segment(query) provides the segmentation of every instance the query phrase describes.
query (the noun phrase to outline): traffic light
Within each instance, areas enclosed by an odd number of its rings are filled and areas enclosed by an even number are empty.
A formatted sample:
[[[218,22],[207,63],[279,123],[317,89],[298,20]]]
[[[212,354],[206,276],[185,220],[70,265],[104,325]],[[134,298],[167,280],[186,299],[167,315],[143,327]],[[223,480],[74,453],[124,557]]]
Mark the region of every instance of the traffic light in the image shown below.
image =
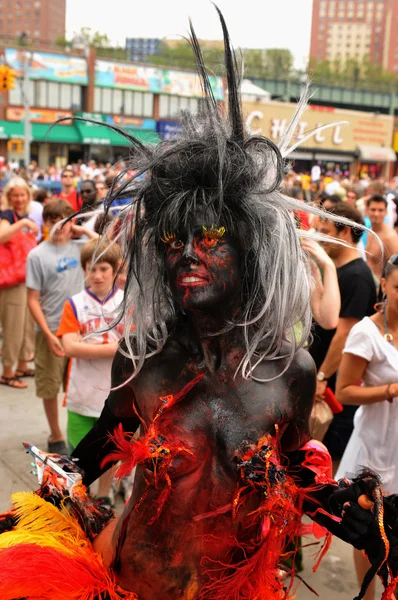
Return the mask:
[[[15,88],[15,73],[12,68],[8,68],[7,85],[7,89],[10,90]]]
[[[15,75],[12,69],[5,65],[0,65],[0,92],[9,90],[14,89],[15,85]]]
[[[8,89],[7,86],[8,83],[7,72],[8,67],[4,65],[0,65],[0,93],[1,91],[5,91]]]

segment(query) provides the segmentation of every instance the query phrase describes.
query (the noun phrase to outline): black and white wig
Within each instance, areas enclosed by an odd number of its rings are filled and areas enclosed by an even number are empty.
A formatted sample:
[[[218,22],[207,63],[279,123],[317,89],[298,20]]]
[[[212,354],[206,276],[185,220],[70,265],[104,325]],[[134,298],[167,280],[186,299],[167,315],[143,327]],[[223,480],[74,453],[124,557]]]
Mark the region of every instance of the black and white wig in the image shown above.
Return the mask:
[[[144,145],[132,137],[131,167],[137,171],[135,177],[111,188],[106,201],[108,212],[116,199],[131,194],[134,201],[119,214],[121,226],[118,236],[127,265],[127,278],[121,318],[125,325],[125,340],[136,376],[147,358],[162,351],[181,313],[172,296],[165,273],[165,246],[160,240],[166,233],[179,231],[192,223],[198,210],[205,214],[208,226],[223,227],[238,242],[244,263],[242,285],[242,307],[234,323],[225,323],[226,328],[241,327],[245,348],[245,354],[238,370],[244,378],[251,378],[256,364],[263,360],[272,360],[280,355],[283,341],[290,341],[289,364],[297,349],[308,339],[311,325],[310,293],[311,279],[306,258],[301,248],[292,211],[305,205],[283,195],[280,189],[285,167],[284,155],[289,152],[289,141],[304,107],[302,102],[284,138],[279,145],[262,136],[248,136],[245,131],[239,93],[240,83],[237,64],[222,14],[218,11],[224,35],[228,109],[227,114],[222,114],[213,93],[196,36],[191,24],[191,41],[204,94],[198,115],[183,115],[183,133],[180,137],[153,145]]]

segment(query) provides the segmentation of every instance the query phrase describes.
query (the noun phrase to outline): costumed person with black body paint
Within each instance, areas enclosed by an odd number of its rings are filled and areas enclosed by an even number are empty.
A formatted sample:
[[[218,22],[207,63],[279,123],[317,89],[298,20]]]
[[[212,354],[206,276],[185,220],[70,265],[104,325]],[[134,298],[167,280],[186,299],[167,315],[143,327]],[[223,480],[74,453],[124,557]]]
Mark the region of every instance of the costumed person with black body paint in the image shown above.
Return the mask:
[[[185,116],[183,136],[148,148],[132,137],[136,174],[149,173],[142,181],[129,180],[108,193],[108,207],[130,187],[134,188],[135,204],[128,209],[135,219],[133,236],[131,219],[123,218],[118,241],[123,245],[128,268],[123,311],[126,336],[113,362],[111,391],[97,424],[72,453],[85,473],[83,482],[88,485],[113,464],[121,460],[120,477],[137,467],[133,493],[122,515],[98,532],[107,519],[85,495],[84,486],[78,485],[73,497],[62,501],[59,509],[45,502],[61,479],[48,477],[37,495],[18,496],[9,515],[3,517],[3,529],[11,529],[0,536],[0,595],[3,600],[26,598],[64,599],[125,598],[176,600],[278,600],[292,596],[293,576],[286,588],[279,575],[280,559],[289,541],[302,533],[301,517],[304,512],[314,517],[316,533],[330,539],[329,531],[366,552],[372,565],[358,598],[362,596],[370,579],[379,571],[390,599],[397,575],[396,540],[396,510],[392,501],[383,500],[378,479],[367,471],[351,484],[332,481],[330,456],[322,444],[310,441],[308,425],[315,389],[315,369],[309,354],[302,348],[311,330],[310,275],[291,212],[303,205],[278,192],[291,137],[305,107],[303,102],[279,147],[265,137],[245,135],[239,97],[237,70],[224,20],[220,14],[224,34],[228,92],[228,116],[223,119],[218,110],[194,31],[190,33],[205,94],[198,117]],[[140,426],[140,438],[132,437]]]

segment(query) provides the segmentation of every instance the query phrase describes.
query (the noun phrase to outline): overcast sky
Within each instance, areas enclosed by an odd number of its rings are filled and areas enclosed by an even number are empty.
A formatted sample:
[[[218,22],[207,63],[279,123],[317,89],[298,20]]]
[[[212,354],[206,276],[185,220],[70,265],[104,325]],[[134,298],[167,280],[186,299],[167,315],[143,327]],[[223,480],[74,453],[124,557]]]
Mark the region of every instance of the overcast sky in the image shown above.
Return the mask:
[[[88,26],[103,33],[107,33],[111,40],[124,46],[125,37],[174,37],[186,34],[188,26],[188,16],[192,18],[198,37],[205,39],[221,39],[221,31],[216,12],[210,0],[67,0],[67,37],[71,36],[82,27]],[[312,0],[216,0],[225,17],[233,44],[237,47],[252,48],[289,48],[295,57],[295,65],[300,68],[304,66],[309,54]]]

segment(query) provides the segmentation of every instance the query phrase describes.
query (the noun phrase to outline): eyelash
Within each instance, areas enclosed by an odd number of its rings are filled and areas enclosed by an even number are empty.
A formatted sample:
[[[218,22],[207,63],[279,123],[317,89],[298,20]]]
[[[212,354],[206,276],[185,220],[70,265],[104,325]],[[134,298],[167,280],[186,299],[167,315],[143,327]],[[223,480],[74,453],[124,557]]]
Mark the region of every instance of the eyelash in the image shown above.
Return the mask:
[[[209,248],[214,247],[220,240],[223,236],[225,232],[225,228],[221,227],[217,229],[212,225],[208,230],[205,226],[202,226],[202,241],[205,246]],[[162,242],[170,246],[174,250],[180,249],[184,246],[184,242],[178,239],[176,234],[174,232],[170,233],[164,233],[163,237],[160,238]]]

